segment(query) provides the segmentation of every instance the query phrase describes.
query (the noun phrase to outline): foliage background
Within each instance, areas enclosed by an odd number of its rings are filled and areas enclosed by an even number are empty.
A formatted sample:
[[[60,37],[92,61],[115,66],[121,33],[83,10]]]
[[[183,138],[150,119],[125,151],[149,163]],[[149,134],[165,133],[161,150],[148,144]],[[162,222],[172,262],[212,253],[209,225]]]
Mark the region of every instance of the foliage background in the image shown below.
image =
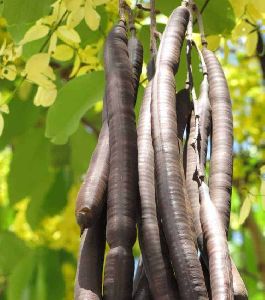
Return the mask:
[[[29,299],[51,300],[73,299],[73,288],[79,240],[79,231],[75,222],[74,211],[75,198],[97,140],[101,125],[102,98],[104,89],[103,52],[104,39],[117,18],[117,1],[113,0],[5,0],[0,2],[0,202],[0,300]],[[265,299],[265,129],[264,125],[265,97],[264,89],[265,69],[265,2],[261,0],[196,0],[197,5],[202,9],[205,28],[210,49],[216,50],[224,68],[230,88],[233,104],[235,142],[234,147],[234,182],[232,200],[231,228],[229,236],[231,253],[248,287],[250,299],[257,300]],[[144,46],[145,65],[149,58],[149,14],[134,8],[138,35]],[[169,14],[180,1],[157,0],[157,8],[161,13],[158,17],[158,29],[162,32]],[[177,88],[181,89],[185,80],[185,58],[183,54],[177,79]],[[201,78],[197,56],[193,56],[194,76],[198,87]],[[136,111],[138,113],[144,86],[144,82],[140,88]],[[135,255],[139,255],[139,248],[137,244],[134,249]],[[146,78],[144,67],[142,81]],[[135,7],[134,1],[130,6]]]

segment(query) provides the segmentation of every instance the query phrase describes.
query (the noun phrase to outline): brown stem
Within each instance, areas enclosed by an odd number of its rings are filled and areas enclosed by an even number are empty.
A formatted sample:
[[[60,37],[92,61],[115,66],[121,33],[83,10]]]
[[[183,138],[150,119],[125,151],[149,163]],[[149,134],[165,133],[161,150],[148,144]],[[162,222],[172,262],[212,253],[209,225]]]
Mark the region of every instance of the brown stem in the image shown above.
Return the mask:
[[[202,16],[202,12],[201,12],[196,4],[193,4],[192,6],[193,10],[195,13],[197,17],[197,20],[200,33],[201,37],[201,44],[205,47],[207,48],[207,41],[205,36],[203,23]]]
[[[143,5],[139,3],[137,4],[136,5],[137,8],[142,10],[145,11],[150,12],[151,10],[151,8],[143,6]],[[155,10],[155,14],[160,14],[161,12],[159,10]]]
[[[150,0],[150,50],[151,52],[153,57],[155,57],[157,53],[157,49],[156,32],[156,19],[155,4],[155,0]]]

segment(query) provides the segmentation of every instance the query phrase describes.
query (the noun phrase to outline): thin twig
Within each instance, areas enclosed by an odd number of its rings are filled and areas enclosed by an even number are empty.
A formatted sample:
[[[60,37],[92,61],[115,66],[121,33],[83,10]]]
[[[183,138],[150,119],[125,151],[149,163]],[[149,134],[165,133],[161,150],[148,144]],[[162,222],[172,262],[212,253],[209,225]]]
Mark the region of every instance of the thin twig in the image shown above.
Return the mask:
[[[124,22],[126,21],[125,13],[127,4],[125,0],[119,0],[119,12],[120,20]]]
[[[137,8],[142,10],[145,11],[150,12],[151,10],[151,8],[143,6],[141,3],[140,3],[136,4],[136,6]],[[155,12],[155,14],[160,14],[161,12],[160,11],[156,9]]]
[[[201,44],[205,47],[207,47],[207,41],[205,36],[203,22],[202,18],[202,14],[198,8],[196,4],[193,4],[193,11],[196,13],[198,24],[199,29],[201,38]]]
[[[62,16],[58,22],[50,32],[47,39],[46,40],[41,47],[39,51],[40,53],[43,52],[46,46],[50,40],[52,35],[57,29],[61,24],[66,16],[67,16],[68,12],[67,10]]]
[[[201,16],[202,15],[206,8],[210,0],[206,0],[203,6],[202,5],[202,9],[200,11]],[[198,19],[196,18],[193,23],[194,26],[198,21]]]
[[[156,36],[157,38],[156,31],[156,21],[155,4],[155,0],[150,0],[150,50],[152,54],[153,57],[155,57],[157,53],[157,43]]]

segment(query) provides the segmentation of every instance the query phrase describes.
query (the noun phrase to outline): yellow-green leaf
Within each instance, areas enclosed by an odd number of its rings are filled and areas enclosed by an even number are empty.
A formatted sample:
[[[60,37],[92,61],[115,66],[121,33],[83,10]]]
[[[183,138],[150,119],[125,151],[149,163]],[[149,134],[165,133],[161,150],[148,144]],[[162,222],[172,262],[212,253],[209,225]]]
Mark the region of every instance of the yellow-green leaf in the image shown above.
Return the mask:
[[[212,35],[207,37],[208,47],[210,50],[215,51],[218,47],[219,49],[221,39],[219,35]]]
[[[100,16],[93,7],[90,1],[91,0],[86,0],[85,7],[85,19],[86,23],[90,29],[94,31],[98,29],[100,22]]]
[[[55,86],[51,80],[55,80],[55,75],[52,68],[49,66],[50,56],[48,53],[40,53],[33,55],[27,62],[25,68],[25,72],[28,80],[29,80],[47,89],[51,89],[55,87]]]
[[[258,36],[256,31],[254,32],[253,32],[247,36],[246,47],[248,57],[249,56],[251,56],[255,54],[256,50],[256,48],[258,40]]]
[[[0,112],[0,136],[1,136],[3,131],[4,125],[4,120],[2,115]]]
[[[82,4],[83,0],[63,0],[67,9],[67,10],[72,11],[73,11],[79,8]]]
[[[15,65],[6,65],[8,66],[4,66],[1,71],[1,76],[6,79],[11,81],[15,80],[17,73],[17,71]]]
[[[84,18],[84,7],[81,7],[76,10],[72,11],[69,15],[67,19],[67,26],[70,28],[74,28],[80,24],[80,23]]]
[[[4,104],[0,106],[0,111],[4,113],[9,114],[9,108],[7,104]]]
[[[263,13],[265,12],[265,1],[263,0],[250,0],[250,1],[257,9],[259,11]]]
[[[76,54],[74,62],[74,65],[70,75],[68,76],[71,78],[76,75],[80,67],[81,62],[80,59],[79,55],[77,54]]]
[[[93,5],[95,6],[99,6],[104,4],[108,2],[110,0],[93,0]]]
[[[80,68],[77,74],[77,76],[79,76],[83,75],[87,73],[91,70],[91,66],[84,66]]]
[[[251,204],[252,202],[249,194],[244,201],[242,206],[240,210],[239,220],[239,224],[242,225],[245,221],[249,215],[251,208]]]
[[[77,31],[76,32],[73,28],[69,28],[65,25],[61,26],[57,29],[57,34],[59,38],[67,44],[75,46],[80,43],[81,40],[79,35]]]
[[[53,57],[57,60],[61,61],[65,61],[69,60],[73,57],[74,53],[74,49],[69,46],[64,44],[60,44],[62,45],[57,46],[53,55]]]
[[[49,32],[49,27],[45,25],[35,25],[29,29],[24,36],[24,37],[20,42],[20,43],[18,44],[23,45],[32,41],[40,39],[46,36]]]
[[[34,100],[34,104],[37,106],[42,106],[46,107],[51,106],[54,102],[56,98],[57,94],[57,90],[55,89],[46,89],[42,87],[39,87],[35,96]]]

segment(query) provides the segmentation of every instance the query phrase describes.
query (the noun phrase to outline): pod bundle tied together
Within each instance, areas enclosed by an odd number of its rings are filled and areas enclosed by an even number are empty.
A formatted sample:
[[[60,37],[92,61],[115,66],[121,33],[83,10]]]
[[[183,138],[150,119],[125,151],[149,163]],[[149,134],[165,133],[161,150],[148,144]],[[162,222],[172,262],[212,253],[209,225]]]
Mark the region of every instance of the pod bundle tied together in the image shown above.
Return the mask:
[[[106,82],[101,132],[87,172],[76,201],[76,218],[81,230],[81,239],[75,286],[75,300],[126,299],[145,300],[158,299],[166,300],[175,299],[192,300],[203,299],[224,300],[248,298],[246,289],[238,271],[230,256],[227,241],[231,203],[233,126],[231,101],[227,84],[222,68],[214,53],[207,49],[204,34],[202,51],[194,44],[202,64],[203,78],[198,99],[193,84],[191,63],[188,67],[188,76],[186,87],[176,92],[175,76],[178,70],[180,56],[188,27],[187,44],[187,57],[191,57],[192,43],[190,32],[193,10],[190,1],[183,1],[182,5],[176,8],[169,18],[161,39],[158,51],[154,51],[149,66],[148,80],[142,101],[138,125],[136,126],[134,108],[136,101],[143,61],[143,48],[137,37],[135,28],[131,23],[128,29],[124,17],[110,31],[106,40],[104,52],[104,65]],[[137,228],[141,254],[136,272],[134,270],[134,259],[132,248],[136,240]],[[209,188],[205,170],[207,163],[207,152],[211,141]],[[106,242],[110,248],[106,253]]]

